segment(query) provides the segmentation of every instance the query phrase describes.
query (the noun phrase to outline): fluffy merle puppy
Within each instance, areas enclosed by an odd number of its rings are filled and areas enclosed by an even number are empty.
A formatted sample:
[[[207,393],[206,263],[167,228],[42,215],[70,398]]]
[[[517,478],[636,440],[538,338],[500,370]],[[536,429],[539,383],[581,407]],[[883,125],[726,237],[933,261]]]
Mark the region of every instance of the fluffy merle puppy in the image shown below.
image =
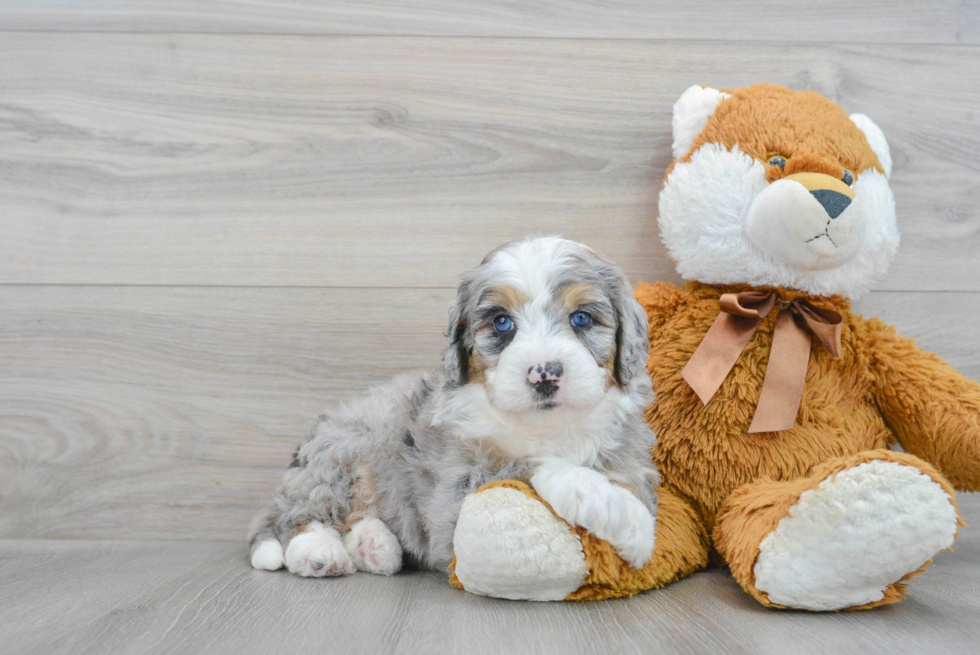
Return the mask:
[[[640,568],[653,551],[657,474],[650,457],[655,438],[642,414],[654,397],[646,368],[647,320],[621,270],[581,244],[547,236],[511,242],[490,253],[479,266],[464,274],[452,309],[442,367],[432,372],[406,375],[320,416],[309,437],[299,446],[270,507],[256,518],[250,531],[251,563],[255,568],[274,570],[284,566],[301,576],[337,576],[359,570],[390,575],[401,568],[404,559],[417,566],[445,570],[452,558],[455,523],[464,497],[489,481],[512,478],[526,481],[570,524],[583,527],[612,544],[629,564]]]

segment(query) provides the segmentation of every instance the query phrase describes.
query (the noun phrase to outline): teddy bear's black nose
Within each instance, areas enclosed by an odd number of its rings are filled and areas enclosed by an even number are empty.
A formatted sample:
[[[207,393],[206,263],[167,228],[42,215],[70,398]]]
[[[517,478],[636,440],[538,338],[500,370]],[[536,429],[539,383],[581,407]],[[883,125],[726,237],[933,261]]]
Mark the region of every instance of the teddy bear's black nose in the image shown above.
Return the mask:
[[[824,208],[831,219],[837,218],[849,205],[853,201],[849,197],[839,192],[828,189],[817,189],[810,192]]]

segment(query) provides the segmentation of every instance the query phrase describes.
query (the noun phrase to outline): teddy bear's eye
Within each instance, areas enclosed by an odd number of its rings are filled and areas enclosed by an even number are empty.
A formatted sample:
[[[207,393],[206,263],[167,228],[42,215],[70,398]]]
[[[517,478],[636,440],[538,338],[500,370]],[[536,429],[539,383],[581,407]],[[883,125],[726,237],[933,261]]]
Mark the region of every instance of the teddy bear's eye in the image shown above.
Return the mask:
[[[842,180],[846,185],[850,186],[854,183],[854,178],[853,174],[849,171],[845,169],[843,172]]]
[[[774,156],[769,158],[768,163],[771,166],[777,167],[783,170],[786,164],[786,159],[781,156]]]

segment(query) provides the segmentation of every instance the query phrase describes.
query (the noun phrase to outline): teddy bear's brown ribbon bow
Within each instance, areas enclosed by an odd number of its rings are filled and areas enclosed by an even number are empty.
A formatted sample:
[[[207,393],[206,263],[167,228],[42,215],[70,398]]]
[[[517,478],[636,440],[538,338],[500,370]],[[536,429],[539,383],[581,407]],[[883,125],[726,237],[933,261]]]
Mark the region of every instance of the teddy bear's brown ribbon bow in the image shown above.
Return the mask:
[[[721,311],[682,372],[683,376],[705,405],[720,387],[762,321],[778,303],[780,311],[776,321],[768,363],[759,400],[748,433],[784,431],[793,427],[802,398],[811,344],[811,331],[835,358],[840,356],[842,316],[834,310],[818,307],[803,297],[786,303],[774,292],[747,291],[722,295],[720,299]]]

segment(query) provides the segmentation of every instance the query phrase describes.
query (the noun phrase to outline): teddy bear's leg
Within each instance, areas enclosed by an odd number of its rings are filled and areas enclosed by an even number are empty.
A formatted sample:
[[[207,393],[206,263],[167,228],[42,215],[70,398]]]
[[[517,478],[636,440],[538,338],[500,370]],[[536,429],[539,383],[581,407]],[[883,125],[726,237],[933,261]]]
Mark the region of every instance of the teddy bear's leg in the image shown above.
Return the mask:
[[[818,611],[869,608],[903,599],[906,581],[923,570],[937,552],[950,547],[961,523],[951,486],[932,466],[911,455],[882,449],[836,459],[819,466],[810,477],[786,482],[759,481],[742,486],[731,495],[719,513],[714,532],[714,544],[743,588],[766,606]]]
[[[634,595],[648,589],[662,586],[707,566],[709,541],[705,530],[689,503],[666,489],[658,489],[658,511],[655,546],[652,556],[641,569],[634,569],[622,560],[610,545],[580,528],[572,528],[553,513],[528,485],[513,480],[487,484],[465,500],[457,524],[454,538],[455,558],[450,568],[450,583],[473,593],[511,599],[544,600],[590,600]]]

